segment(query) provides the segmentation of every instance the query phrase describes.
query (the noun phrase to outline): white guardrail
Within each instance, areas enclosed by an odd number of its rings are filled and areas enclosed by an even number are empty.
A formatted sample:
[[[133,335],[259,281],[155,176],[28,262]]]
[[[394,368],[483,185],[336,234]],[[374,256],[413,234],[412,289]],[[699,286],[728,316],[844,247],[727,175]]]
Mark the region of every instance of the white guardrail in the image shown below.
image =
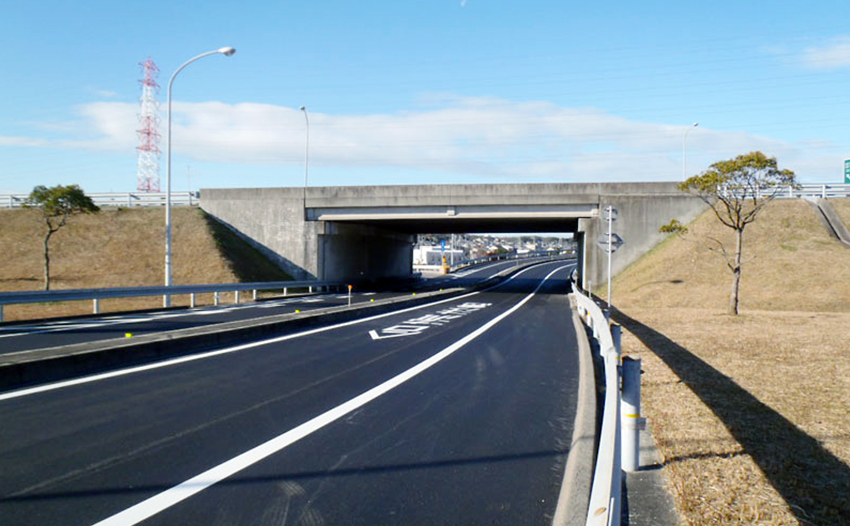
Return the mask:
[[[599,306],[590,298],[582,294],[574,284],[573,289],[579,314],[592,331],[597,342],[604,365],[605,383],[605,398],[603,408],[603,417],[599,440],[597,456],[586,521],[586,526],[619,526],[621,522],[621,502],[622,474],[621,457],[622,453],[620,407],[620,371],[619,326],[611,326]]]
[[[166,206],[166,192],[130,192],[128,193],[97,193],[87,194],[97,206],[133,207]],[[200,193],[196,191],[192,192],[171,192],[171,204],[175,206],[188,205],[198,205],[200,198]],[[28,194],[0,194],[0,208],[22,208],[29,196]]]
[[[464,261],[453,266],[449,265],[433,265],[413,264],[413,271],[430,271],[439,272],[444,270],[452,272],[483,263],[488,262],[504,260],[517,260],[544,257],[553,257],[561,255],[570,255],[563,251],[553,250],[548,250],[544,251],[536,251],[520,254],[513,252],[492,255]]]
[[[325,291],[334,288],[344,287],[345,283],[337,282],[307,281],[282,281],[278,282],[263,282],[219,284],[183,285],[140,287],[105,288],[97,289],[77,289],[46,291],[21,291],[0,293],[0,322],[3,322],[3,306],[17,304],[93,300],[93,314],[99,314],[99,300],[130,297],[190,295],[190,307],[195,307],[195,294],[210,293],[214,294],[214,304],[218,306],[218,294],[222,292],[235,292],[234,302],[238,304],[240,291],[253,291],[252,299],[257,300],[257,291],[281,290],[284,297],[293,289],[300,289],[309,293]]]

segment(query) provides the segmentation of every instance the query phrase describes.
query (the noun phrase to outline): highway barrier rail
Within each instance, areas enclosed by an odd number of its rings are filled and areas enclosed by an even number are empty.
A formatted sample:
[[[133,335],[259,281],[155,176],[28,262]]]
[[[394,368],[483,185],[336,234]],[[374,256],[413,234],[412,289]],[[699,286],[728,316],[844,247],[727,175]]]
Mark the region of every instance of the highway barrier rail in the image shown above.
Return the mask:
[[[619,326],[610,326],[608,320],[600,308],[592,299],[585,295],[573,284],[574,295],[579,313],[587,325],[591,329],[604,365],[605,391],[602,422],[597,455],[586,521],[586,526],[619,526],[621,522],[622,496],[622,458],[620,404],[620,371]]]
[[[190,307],[195,307],[195,294],[210,293],[214,294],[215,304],[218,305],[218,294],[222,292],[235,292],[235,302],[239,304],[239,293],[243,291],[252,291],[252,299],[256,300],[258,291],[280,290],[285,297],[290,291],[301,290],[310,293],[342,288],[346,284],[336,281],[281,281],[273,282],[185,285],[162,286],[56,290],[52,291],[24,291],[0,293],[0,322],[4,321],[3,312],[4,305],[19,304],[93,300],[93,314],[99,314],[99,300],[130,297],[163,296],[186,294],[190,295]]]
[[[95,193],[87,194],[97,206],[135,207],[166,206],[167,194],[164,192],[125,192],[123,193]],[[175,206],[186,205],[198,205],[201,193],[186,191],[184,192],[171,192],[171,204]],[[28,199],[29,194],[0,194],[0,208],[21,208]]]

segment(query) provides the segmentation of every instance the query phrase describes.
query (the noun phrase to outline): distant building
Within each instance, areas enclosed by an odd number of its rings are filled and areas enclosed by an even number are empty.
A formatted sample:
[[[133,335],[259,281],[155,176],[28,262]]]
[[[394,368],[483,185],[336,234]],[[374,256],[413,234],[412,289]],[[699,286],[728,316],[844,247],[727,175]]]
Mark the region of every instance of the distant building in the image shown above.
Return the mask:
[[[442,265],[442,258],[445,254],[446,264],[451,264],[454,257],[454,265],[465,262],[464,251],[459,249],[446,249],[444,254],[440,246],[420,246],[413,249],[413,265],[420,265],[437,266]]]

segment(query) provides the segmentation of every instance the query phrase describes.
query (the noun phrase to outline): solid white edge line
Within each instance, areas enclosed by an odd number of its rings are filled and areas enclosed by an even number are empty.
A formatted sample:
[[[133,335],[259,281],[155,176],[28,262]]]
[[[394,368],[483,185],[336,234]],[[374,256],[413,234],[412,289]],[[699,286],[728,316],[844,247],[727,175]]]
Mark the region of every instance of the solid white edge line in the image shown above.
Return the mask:
[[[74,386],[180,364],[245,350],[269,344],[275,343],[341,328],[391,316],[463,299],[479,294],[484,291],[477,291],[456,297],[428,303],[421,305],[368,317],[279,337],[249,343],[218,350],[176,358],[150,364],[58,382],[12,391],[5,393],[0,393],[0,402],[8,400]],[[501,286],[509,282],[531,268],[530,267],[515,274],[508,280],[495,286]]]
[[[494,326],[528,302],[554,273],[566,267],[562,266],[549,273],[532,292],[511,308],[494,318],[460,340],[413,367],[346,402],[286,432],[184,482],[97,523],[93,526],[127,526],[137,524],[274,454],[303,438],[328,425],[411,379],[449,356]]]

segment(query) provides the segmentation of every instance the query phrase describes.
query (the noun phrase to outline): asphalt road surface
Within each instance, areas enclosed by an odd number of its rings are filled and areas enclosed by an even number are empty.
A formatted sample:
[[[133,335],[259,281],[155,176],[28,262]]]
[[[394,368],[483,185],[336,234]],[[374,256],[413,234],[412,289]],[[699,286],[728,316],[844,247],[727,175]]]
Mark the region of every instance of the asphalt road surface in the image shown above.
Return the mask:
[[[189,309],[82,317],[64,320],[50,320],[0,325],[0,354],[125,337],[129,333],[135,336],[210,325],[289,313],[299,310],[303,312],[316,309],[347,305],[349,300],[348,293],[330,293],[302,296],[284,297],[256,302]],[[499,261],[470,268],[456,274],[423,280],[415,286],[416,290],[428,290],[443,287],[468,286],[488,278],[502,270],[517,265],[515,261]],[[352,304],[409,294],[411,291],[391,292],[355,291],[351,296]]]
[[[566,295],[570,265],[558,262],[531,267],[494,289],[391,313],[125,370],[0,394],[0,524],[275,524],[510,524],[549,524],[557,502],[575,416],[578,379],[577,345]]]

